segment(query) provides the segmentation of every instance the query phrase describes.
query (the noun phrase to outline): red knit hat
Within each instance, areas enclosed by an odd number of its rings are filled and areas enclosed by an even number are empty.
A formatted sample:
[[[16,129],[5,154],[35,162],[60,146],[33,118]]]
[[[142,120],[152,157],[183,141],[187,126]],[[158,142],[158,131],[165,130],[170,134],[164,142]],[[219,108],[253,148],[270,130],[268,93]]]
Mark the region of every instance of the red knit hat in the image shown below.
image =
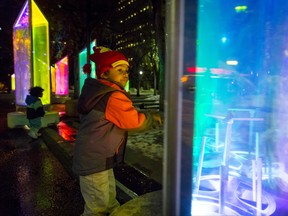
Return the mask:
[[[96,74],[99,79],[101,75],[101,74],[107,71],[111,68],[118,66],[122,64],[129,66],[128,60],[127,59],[121,52],[117,51],[110,50],[109,48],[103,47],[93,47],[93,49],[94,53],[89,56],[89,59],[95,63],[96,65]]]

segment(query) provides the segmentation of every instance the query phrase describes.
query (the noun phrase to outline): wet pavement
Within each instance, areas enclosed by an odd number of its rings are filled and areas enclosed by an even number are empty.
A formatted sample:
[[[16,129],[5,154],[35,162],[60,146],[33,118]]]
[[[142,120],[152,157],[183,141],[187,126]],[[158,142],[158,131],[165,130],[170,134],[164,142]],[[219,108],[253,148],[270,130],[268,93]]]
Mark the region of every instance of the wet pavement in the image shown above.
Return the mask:
[[[59,161],[46,146],[42,139],[32,142],[32,139],[27,135],[27,131],[21,128],[11,129],[7,129],[7,113],[15,110],[15,105],[10,103],[5,103],[1,101],[0,114],[0,203],[0,216],[37,216],[41,215],[50,216],[72,216],[81,215],[84,203],[78,185],[74,179],[67,173],[62,165]]]
[[[78,185],[66,172],[62,165],[46,146],[42,139],[31,142],[32,140],[26,135],[26,131],[22,129],[12,129],[1,133],[0,146],[0,181],[1,185],[0,190],[0,215],[19,216],[60,215],[80,215],[84,203],[81,196]]]
[[[27,135],[27,131],[23,128],[7,129],[7,113],[15,111],[15,105],[10,103],[2,103],[0,100],[2,106],[0,108],[0,181],[1,185],[0,190],[0,215],[19,216],[49,215],[56,216],[60,215],[67,216],[79,215],[82,213],[84,202],[82,198],[77,180],[71,171],[74,141],[79,123],[77,118],[61,116],[61,120],[60,124],[45,128],[41,130],[42,135],[40,139],[34,141]],[[163,128],[152,129],[153,137],[148,134],[139,135],[135,134],[131,134],[126,153],[126,164],[114,170],[117,181],[117,197],[120,203],[123,204],[136,197],[148,193],[161,190],[162,172],[162,149]],[[63,111],[64,105],[60,104],[51,106],[51,111]],[[147,155],[151,158],[147,160]],[[157,206],[158,209],[162,207]]]

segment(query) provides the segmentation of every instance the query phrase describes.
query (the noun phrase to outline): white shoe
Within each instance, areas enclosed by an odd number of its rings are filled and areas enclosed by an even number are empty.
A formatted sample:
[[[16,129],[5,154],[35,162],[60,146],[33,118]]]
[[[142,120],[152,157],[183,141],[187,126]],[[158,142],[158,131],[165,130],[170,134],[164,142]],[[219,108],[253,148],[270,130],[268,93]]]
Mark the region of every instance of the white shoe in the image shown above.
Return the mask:
[[[28,135],[32,138],[35,139],[39,138],[38,137],[33,131],[29,131]]]

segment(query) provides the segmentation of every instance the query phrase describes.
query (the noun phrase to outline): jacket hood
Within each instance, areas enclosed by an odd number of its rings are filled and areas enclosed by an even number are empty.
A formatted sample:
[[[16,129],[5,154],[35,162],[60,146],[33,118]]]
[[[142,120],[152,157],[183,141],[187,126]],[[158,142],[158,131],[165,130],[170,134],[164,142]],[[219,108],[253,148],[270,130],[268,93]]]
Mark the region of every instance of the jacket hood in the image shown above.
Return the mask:
[[[101,79],[87,78],[82,89],[82,91],[78,101],[78,112],[81,114],[86,114],[90,112],[101,99],[104,96],[108,93],[116,91],[121,91],[125,93],[127,92],[116,84],[107,80]]]
[[[38,99],[39,98],[34,96],[28,95],[27,94],[25,101],[26,104],[29,105],[35,103]]]

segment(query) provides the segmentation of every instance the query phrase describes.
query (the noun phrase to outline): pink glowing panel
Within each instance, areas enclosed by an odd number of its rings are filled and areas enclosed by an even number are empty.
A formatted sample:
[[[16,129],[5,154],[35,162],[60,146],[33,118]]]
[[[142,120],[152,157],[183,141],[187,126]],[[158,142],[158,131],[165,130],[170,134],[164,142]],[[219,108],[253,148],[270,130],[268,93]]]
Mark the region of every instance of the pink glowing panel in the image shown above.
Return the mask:
[[[64,58],[57,62],[55,67],[56,69],[56,90],[55,94],[65,96],[69,94],[69,80],[68,73],[69,75],[68,66],[68,57],[64,57]]]

